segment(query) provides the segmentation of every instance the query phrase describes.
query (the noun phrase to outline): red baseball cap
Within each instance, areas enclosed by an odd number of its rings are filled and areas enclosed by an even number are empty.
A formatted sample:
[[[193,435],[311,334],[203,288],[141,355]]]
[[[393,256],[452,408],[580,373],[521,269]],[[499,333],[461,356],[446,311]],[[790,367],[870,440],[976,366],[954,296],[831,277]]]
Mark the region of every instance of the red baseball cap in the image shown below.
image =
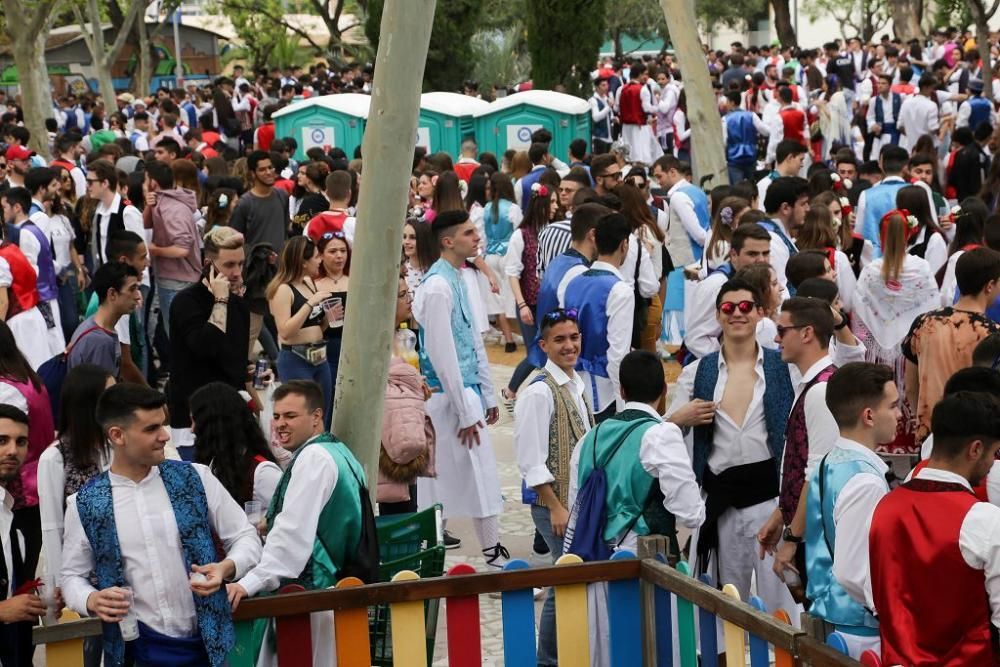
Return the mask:
[[[17,146],[15,145],[8,148],[5,154],[6,159],[11,160],[28,160],[35,153],[22,146]]]

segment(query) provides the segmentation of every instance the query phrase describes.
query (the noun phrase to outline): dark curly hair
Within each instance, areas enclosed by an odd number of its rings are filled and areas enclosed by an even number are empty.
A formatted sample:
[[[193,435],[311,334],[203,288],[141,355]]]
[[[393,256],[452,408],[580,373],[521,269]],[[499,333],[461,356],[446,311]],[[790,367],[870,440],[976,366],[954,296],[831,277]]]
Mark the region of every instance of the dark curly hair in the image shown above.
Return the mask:
[[[256,455],[275,463],[264,434],[246,402],[234,388],[221,382],[212,382],[200,388],[191,395],[189,402],[195,434],[195,461],[212,467],[212,471],[234,499],[241,504],[252,499],[252,480],[247,479],[252,468],[251,463]]]

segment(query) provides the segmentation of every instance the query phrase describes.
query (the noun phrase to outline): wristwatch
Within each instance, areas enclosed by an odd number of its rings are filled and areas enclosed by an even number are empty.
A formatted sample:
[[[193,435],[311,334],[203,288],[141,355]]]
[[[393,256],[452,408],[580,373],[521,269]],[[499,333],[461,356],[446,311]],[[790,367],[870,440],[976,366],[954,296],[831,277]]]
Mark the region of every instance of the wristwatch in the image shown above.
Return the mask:
[[[784,529],[782,537],[783,541],[796,544],[801,543],[803,538],[800,536],[795,536],[792,532],[791,527],[787,526]]]

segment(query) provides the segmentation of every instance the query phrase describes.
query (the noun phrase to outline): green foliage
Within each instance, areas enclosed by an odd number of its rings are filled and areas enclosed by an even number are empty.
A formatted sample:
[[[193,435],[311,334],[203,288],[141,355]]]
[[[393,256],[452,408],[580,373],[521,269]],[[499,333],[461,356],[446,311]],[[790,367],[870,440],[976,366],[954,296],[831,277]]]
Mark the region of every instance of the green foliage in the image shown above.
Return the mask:
[[[596,66],[598,53],[603,39],[607,4],[606,0],[576,0],[576,2],[535,2],[525,18],[528,36],[528,48],[531,55],[533,82],[536,88],[551,89],[561,85],[568,93],[582,96],[589,93],[591,71]],[[614,4],[611,11],[619,11]]]
[[[934,4],[935,10],[933,16],[933,26],[954,26],[962,29],[974,25],[974,18],[969,9],[969,4],[967,0],[940,0]]]
[[[661,37],[665,45],[669,39],[669,32],[661,6],[658,2],[647,0],[618,0],[606,14],[605,25],[607,31],[618,52],[621,36],[628,35],[639,38],[650,39],[656,37]],[[615,55],[620,56],[620,52]]]
[[[456,91],[461,89],[463,81],[470,78],[474,67],[472,37],[479,26],[484,7],[482,0],[440,0],[436,6],[424,76],[424,89],[435,91]],[[365,32],[369,41],[377,52],[384,0],[368,0]]]
[[[699,21],[710,29],[720,25],[732,28],[755,27],[756,20],[768,18],[768,7],[767,0],[695,0],[695,12]]]
[[[524,80],[530,75],[531,65],[526,49],[525,37],[522,26],[516,25],[505,30],[486,30],[476,33],[472,38],[472,50],[474,66],[472,77],[480,83],[482,91],[488,90],[492,84],[507,87]]]
[[[229,18],[238,37],[243,45],[242,49],[250,67],[254,70],[269,65],[277,65],[273,60],[273,52],[283,44],[287,47],[288,35],[287,27],[279,21],[275,21],[271,18],[283,14],[280,0],[217,0],[211,7],[212,11],[223,14]]]

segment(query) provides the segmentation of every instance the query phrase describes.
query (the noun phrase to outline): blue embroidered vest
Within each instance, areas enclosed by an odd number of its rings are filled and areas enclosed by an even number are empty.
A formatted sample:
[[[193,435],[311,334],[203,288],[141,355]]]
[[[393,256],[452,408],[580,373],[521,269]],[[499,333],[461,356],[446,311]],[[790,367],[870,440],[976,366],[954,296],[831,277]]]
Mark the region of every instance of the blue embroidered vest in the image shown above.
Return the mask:
[[[188,463],[166,460],[158,466],[174,514],[184,558],[185,571],[190,571],[192,564],[208,564],[217,560],[204,487],[196,469]],[[93,553],[99,589],[127,585],[115,518],[113,496],[108,471],[87,482],[77,495],[77,505],[81,522]],[[213,667],[224,665],[228,651],[236,643],[230,608],[225,589],[221,588],[209,597],[193,596],[201,638]],[[103,623],[104,665],[117,667],[124,664],[124,645],[118,625]]]
[[[487,203],[484,212],[483,222],[487,238],[486,253],[493,255],[506,255],[510,237],[514,229],[509,217],[510,210],[514,203],[502,198],[499,202],[499,206],[495,207],[493,202]]]
[[[611,118],[609,114],[604,120],[592,124],[592,137],[610,142],[611,140]],[[603,100],[595,94],[591,99],[596,103],[599,111],[603,111],[607,106],[607,102]]]
[[[899,113],[902,99],[900,94],[896,93],[890,93],[891,99],[892,115],[893,119],[892,124],[894,125],[898,123]],[[876,123],[881,126],[885,125],[885,118],[883,106],[883,100],[881,96],[875,95],[875,113]]]
[[[583,337],[582,346],[577,365],[577,371],[586,371],[592,375],[608,378],[607,363],[608,342],[607,337],[608,330],[607,301],[611,290],[621,280],[608,270],[590,269],[572,280],[567,287],[564,299],[565,308],[575,308],[578,312],[578,323]]]
[[[974,131],[983,121],[990,125],[991,119],[992,105],[990,101],[980,96],[974,96],[967,101],[970,106],[969,129]]]
[[[806,509],[807,513],[805,541],[806,545],[807,596],[812,602],[810,613],[836,625],[878,629],[879,623],[867,609],[850,597],[834,577],[832,572],[833,558],[831,551],[836,542],[836,527],[833,521],[834,509],[838,495],[851,478],[859,474],[872,474],[884,481],[884,476],[859,453],[842,447],[835,447],[825,458],[823,465],[817,467],[810,476]],[[821,486],[818,475],[824,475]]]
[[[903,180],[898,180],[878,184],[865,191],[865,212],[862,229],[862,236],[872,243],[876,259],[881,256],[880,222],[883,216],[890,211],[896,208],[896,195],[898,190],[908,185]]]
[[[753,123],[751,112],[744,110],[735,110],[725,116],[727,134],[726,151],[727,162],[739,164],[753,163],[756,159],[758,135]]]
[[[58,298],[58,283],[53,260],[53,253],[49,239],[46,235],[35,223],[28,221],[22,226],[22,230],[32,234],[38,241],[40,248],[37,260],[38,268],[37,289],[41,300],[46,301]]]
[[[464,385],[469,387],[479,385],[478,364],[474,336],[472,311],[466,295],[464,284],[458,270],[444,259],[439,259],[428,271],[423,279],[424,282],[436,275],[444,279],[451,288],[453,296],[453,304],[451,312],[451,329],[460,370]],[[420,369],[431,389],[442,389],[441,383],[427,355],[427,347],[425,339],[426,326],[419,329],[420,350],[419,355]]]
[[[532,193],[531,188],[538,181],[545,169],[533,169],[518,182],[521,189],[522,196],[521,201],[521,208],[523,213],[527,213],[527,209],[529,204]]]
[[[572,267],[589,264],[586,258],[576,250],[570,249],[554,258],[549,264],[544,273],[539,289],[537,301],[536,318],[538,322],[547,314],[559,308],[557,290],[565,275]],[[535,368],[543,368],[547,360],[546,356],[541,350],[538,344],[541,336],[540,326],[528,351],[528,358]]]
[[[707,231],[711,223],[711,218],[708,199],[704,192],[698,187],[689,183],[680,187],[677,191],[684,194],[692,201],[697,218],[701,227]],[[702,258],[704,250],[703,245],[698,243],[688,234],[689,239],[694,257],[696,261],[700,262]]]
[[[786,424],[794,401],[794,390],[788,372],[788,365],[781,360],[780,352],[764,348],[763,353],[763,368],[765,379],[765,390],[763,400],[768,447],[773,457],[776,470],[780,464],[784,448]],[[715,389],[718,382],[718,362],[720,352],[716,351],[702,358],[695,375],[692,398],[714,401]],[[693,444],[693,470],[700,485],[713,444],[714,424],[694,427]]]

